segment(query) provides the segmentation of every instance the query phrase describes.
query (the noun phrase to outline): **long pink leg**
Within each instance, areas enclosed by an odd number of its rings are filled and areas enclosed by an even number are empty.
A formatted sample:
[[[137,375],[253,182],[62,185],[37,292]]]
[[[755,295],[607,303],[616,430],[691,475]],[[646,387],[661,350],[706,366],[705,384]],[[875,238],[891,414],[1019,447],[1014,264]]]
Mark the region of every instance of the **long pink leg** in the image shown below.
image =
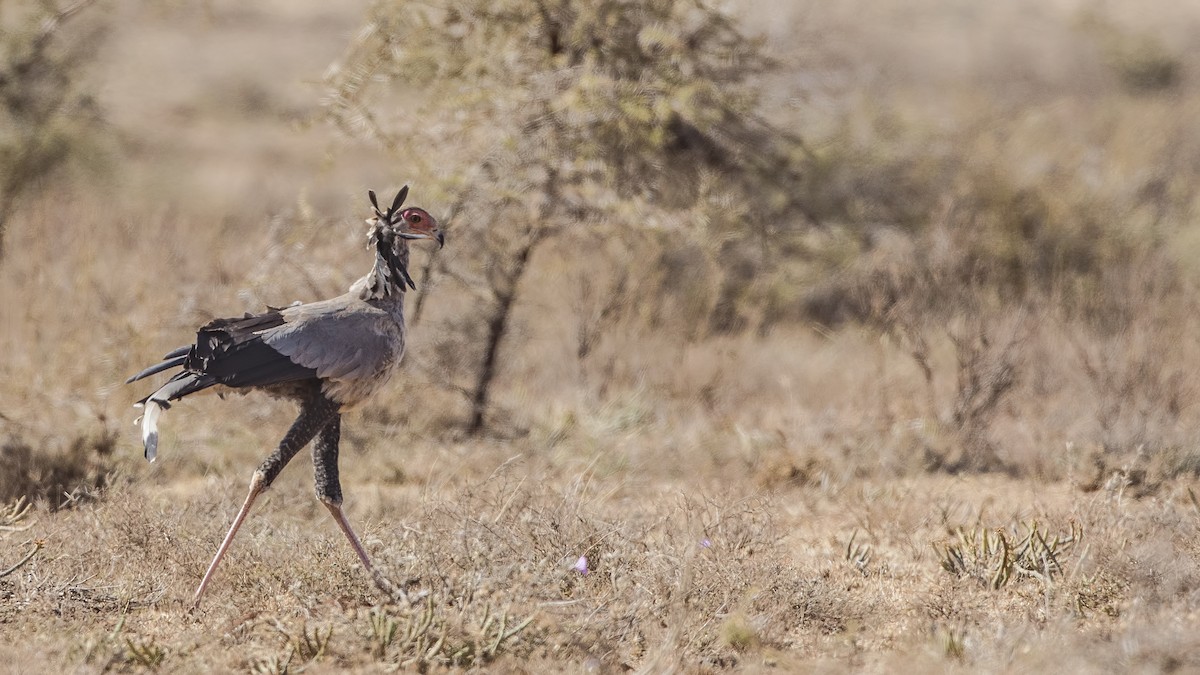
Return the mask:
[[[319,388],[313,388],[311,397],[301,403],[300,413],[275,451],[265,460],[254,474],[250,483],[249,492],[245,501],[217,552],[195,594],[192,609],[197,607],[217,567],[233,540],[257,496],[267,489],[294,455],[311,441],[313,437],[333,419],[337,418],[338,405],[321,394]]]
[[[379,589],[389,598],[398,594],[390,582],[374,569],[366,552],[345,516],[341,506],[342,496],[338,468],[338,453],[340,434],[340,415],[336,415],[318,433],[313,453],[316,495],[329,511],[351,545],[362,564]]]
[[[230,546],[238,530],[248,514],[251,507],[256,498],[265,488],[265,475],[260,471],[256,471],[253,476],[246,499],[218,550],[206,572],[194,596],[192,610],[196,609],[221,560]]]
[[[374,573],[373,567],[359,539],[353,530],[345,516],[340,505],[327,502],[322,502],[330,512],[340,528],[347,538],[363,565],[369,573]]]
[[[330,512],[339,527],[345,535],[366,570],[373,580],[375,584],[385,595],[392,596],[396,595],[396,588],[384,577],[374,569],[365,550],[362,546],[360,541],[347,520],[340,505],[332,502],[322,500],[322,502]]]

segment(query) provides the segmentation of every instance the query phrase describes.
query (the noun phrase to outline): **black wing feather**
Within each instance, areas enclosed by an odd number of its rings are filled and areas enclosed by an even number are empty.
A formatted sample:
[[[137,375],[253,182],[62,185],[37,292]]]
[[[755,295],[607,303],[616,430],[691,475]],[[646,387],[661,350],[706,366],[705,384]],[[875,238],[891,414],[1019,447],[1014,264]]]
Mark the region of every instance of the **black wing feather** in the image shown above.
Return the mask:
[[[198,330],[195,344],[173,350],[165,356],[163,362],[150,367],[131,377],[127,383],[179,366],[184,368],[168,381],[169,400],[175,400],[219,383],[234,388],[264,386],[316,378],[316,370],[298,365],[263,341],[260,333],[283,324],[285,320],[280,311],[273,310],[257,315],[248,314],[241,318],[213,320]]]
[[[281,311],[269,311],[263,314],[249,315],[240,319],[217,319],[205,325],[198,331],[196,344],[191,348],[184,366],[186,371],[212,378],[214,382],[232,387],[246,387],[263,386],[315,378],[316,370],[300,366],[264,342],[259,333],[282,325],[285,321]]]

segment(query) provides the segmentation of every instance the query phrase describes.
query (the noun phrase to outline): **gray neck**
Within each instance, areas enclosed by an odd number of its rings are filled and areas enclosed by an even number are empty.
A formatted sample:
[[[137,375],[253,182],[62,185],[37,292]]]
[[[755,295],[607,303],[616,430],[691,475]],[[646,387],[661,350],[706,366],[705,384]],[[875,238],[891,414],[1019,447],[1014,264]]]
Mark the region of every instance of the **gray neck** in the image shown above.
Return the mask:
[[[397,238],[391,240],[381,239],[377,233],[372,234],[372,247],[375,252],[375,259],[371,271],[352,286],[351,291],[356,292],[362,300],[393,300],[402,301],[406,289],[405,276],[409,261],[409,247],[405,240]]]

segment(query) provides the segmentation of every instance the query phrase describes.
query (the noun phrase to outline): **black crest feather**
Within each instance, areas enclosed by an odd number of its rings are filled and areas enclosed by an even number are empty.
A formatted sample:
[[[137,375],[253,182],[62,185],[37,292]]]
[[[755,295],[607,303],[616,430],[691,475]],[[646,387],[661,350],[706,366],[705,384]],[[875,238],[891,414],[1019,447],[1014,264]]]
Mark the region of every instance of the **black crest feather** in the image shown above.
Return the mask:
[[[372,190],[368,190],[368,195],[374,209],[375,215],[385,223],[389,224],[393,223],[393,219],[406,199],[409,188],[406,184],[398,192],[389,209],[385,212],[381,209],[378,202],[376,193]]]
[[[398,192],[389,211],[389,215],[394,215],[402,205],[406,198],[409,189],[407,185],[404,185]]]

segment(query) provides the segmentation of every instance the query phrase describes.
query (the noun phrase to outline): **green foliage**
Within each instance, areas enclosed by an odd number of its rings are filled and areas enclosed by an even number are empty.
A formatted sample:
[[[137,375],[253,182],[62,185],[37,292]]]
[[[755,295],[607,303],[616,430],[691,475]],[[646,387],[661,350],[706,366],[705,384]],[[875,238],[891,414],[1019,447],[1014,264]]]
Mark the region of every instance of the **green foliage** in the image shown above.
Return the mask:
[[[872,555],[871,547],[866,544],[855,542],[859,530],[855,530],[852,534],[847,545],[845,555],[845,560],[849,563],[859,572],[865,576],[867,568],[870,562]]]
[[[758,98],[748,79],[772,66],[757,41],[741,35],[735,21],[708,3],[676,0],[580,2],[452,0],[430,3],[385,0],[373,7],[366,27],[331,81],[330,109],[336,121],[351,133],[384,140],[410,162],[405,171],[428,170],[437,154],[413,151],[428,142],[450,139],[474,147],[481,162],[456,168],[459,191],[470,180],[474,194],[458,196],[492,211],[546,197],[556,188],[569,205],[555,217],[586,220],[603,215],[631,225],[648,209],[693,204],[700,190],[725,189],[699,179],[704,171],[717,171],[722,179],[744,184],[768,208],[788,198],[783,183],[791,166],[788,141],[757,116]],[[761,179],[780,192],[764,195]]]
[[[273,656],[256,660],[251,663],[250,672],[256,675],[285,675],[290,672],[290,667],[291,661],[294,656],[294,652],[290,648],[283,656]]]
[[[118,670],[128,671],[134,669],[158,671],[168,655],[168,649],[162,645],[153,637],[144,638],[134,633],[126,633],[127,622],[130,616],[126,605],[111,632],[97,636],[89,636],[79,646],[79,656],[83,664],[99,666],[99,672]]]
[[[86,8],[94,0],[80,0],[62,10],[56,10],[51,3],[19,0],[16,9],[0,27],[0,254],[3,250],[5,226],[19,198],[39,181],[67,162],[77,150],[87,142],[87,135],[99,120],[95,103],[78,82],[85,60],[94,52],[99,31],[94,28],[82,35],[63,36],[62,25]]]
[[[332,626],[327,627],[323,634],[319,626],[311,629],[305,624],[298,634],[290,637],[290,645],[294,654],[298,657],[302,664],[318,659],[326,652],[333,632]]]
[[[947,658],[957,661],[963,661],[966,656],[966,637],[965,632],[961,629],[946,629],[939,632],[943,652]]]
[[[147,669],[156,670],[162,663],[166,655],[165,650],[156,643],[153,639],[144,641],[129,637],[125,641],[126,652],[125,659],[127,663],[137,665]]]
[[[735,20],[707,1],[447,0],[429,3],[383,0],[372,8],[363,31],[329,78],[328,108],[333,121],[349,134],[374,139],[404,160],[402,180],[440,178],[440,191],[451,203],[454,237],[471,244],[425,274],[443,273],[476,296],[475,317],[459,317],[436,331],[455,343],[442,352],[454,354],[463,384],[455,386],[472,400],[471,431],[481,428],[499,353],[535,251],[553,235],[584,239],[591,232],[668,232],[678,247],[701,241],[709,258],[752,243],[796,218],[801,147],[798,140],[769,125],[758,113],[759,97],[750,80],[773,67],[759,41],[742,35]],[[730,302],[754,275],[726,273],[722,296]],[[457,146],[470,161],[453,167],[428,148]],[[736,328],[739,318],[726,301],[715,327]],[[587,256],[581,246],[572,255]]]

